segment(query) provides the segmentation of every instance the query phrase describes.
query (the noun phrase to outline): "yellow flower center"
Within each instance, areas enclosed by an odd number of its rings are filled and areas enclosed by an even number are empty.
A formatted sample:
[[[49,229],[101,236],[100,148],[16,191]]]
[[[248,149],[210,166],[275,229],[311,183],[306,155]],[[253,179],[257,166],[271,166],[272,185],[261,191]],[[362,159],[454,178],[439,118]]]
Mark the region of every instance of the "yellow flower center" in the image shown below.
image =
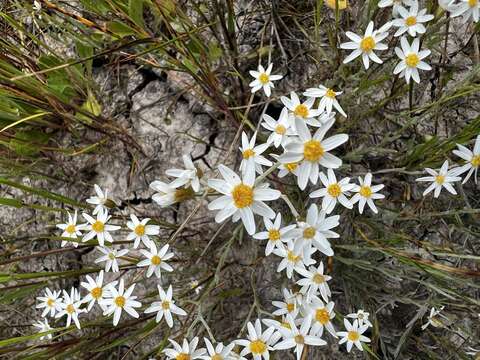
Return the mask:
[[[284,135],[286,132],[286,127],[280,124],[276,126],[275,131],[277,134]]]
[[[181,202],[190,198],[193,196],[193,191],[191,187],[187,187],[189,188],[180,188],[175,190],[175,192],[174,197],[176,202]]]
[[[373,50],[376,45],[374,38],[371,36],[367,36],[362,39],[360,43],[360,48],[361,48],[363,52],[368,53]]]
[[[69,233],[70,234],[71,234],[75,233],[76,229],[74,224],[72,224],[68,225],[65,229],[65,231]]]
[[[145,226],[141,224],[140,224],[135,227],[134,231],[137,236],[143,236],[145,233]]]
[[[100,233],[104,231],[104,223],[98,220],[92,224],[92,230],[96,232],[96,233]]]
[[[336,9],[336,0],[325,0],[325,5],[334,10]],[[339,10],[343,10],[347,8],[347,0],[338,0],[338,6]]]
[[[300,345],[304,344],[304,338],[303,336],[299,334],[300,335],[296,335],[294,338],[294,339],[297,344],[302,344]]]
[[[312,279],[316,284],[320,284],[325,282],[325,277],[323,275],[319,274],[315,274]]]
[[[234,204],[237,208],[244,208],[250,206],[253,202],[253,188],[249,186],[242,183],[240,183],[233,188],[232,193],[231,193],[233,198]]]
[[[272,229],[268,231],[268,237],[270,241],[278,241],[280,238],[280,234],[279,230],[276,229]]]
[[[48,298],[47,302],[47,306],[52,307],[55,305],[55,300],[51,298]]]
[[[99,299],[102,295],[103,292],[101,287],[94,287],[90,292],[90,293],[94,299]]]
[[[290,313],[294,311],[295,309],[295,304],[293,303],[287,303],[286,307],[288,312]]]
[[[323,155],[325,152],[321,144],[318,140],[312,139],[304,143],[304,156],[305,160],[309,161],[314,162],[318,161]]]
[[[68,314],[71,314],[75,312],[75,308],[74,308],[73,304],[69,304],[66,306],[66,310]]]
[[[335,198],[339,196],[342,192],[340,187],[337,182],[328,186],[327,191],[329,195]]]
[[[163,301],[161,305],[163,310],[169,310],[170,308],[170,302],[168,301]]]
[[[294,114],[298,117],[305,118],[308,116],[309,112],[309,111],[306,105],[302,104],[298,104],[300,105],[297,105],[294,111]]]
[[[309,228],[304,229],[303,233],[303,237],[306,239],[311,239],[315,236],[316,232],[316,229],[312,227],[307,227]]]
[[[255,340],[250,343],[250,349],[252,353],[252,354],[257,355],[263,354],[267,349],[267,347],[266,345],[263,341],[259,340]]]
[[[348,331],[348,335],[347,336],[348,340],[354,342],[358,341],[360,336],[358,332],[356,331]]]
[[[468,0],[468,4],[470,8],[476,7],[478,3],[478,0]]]
[[[219,354],[213,354],[215,355],[211,356],[211,360],[223,360],[223,357]]]
[[[420,60],[417,54],[412,53],[408,55],[407,55],[405,59],[405,62],[409,67],[414,68],[417,66],[420,61]]]
[[[190,360],[191,358],[189,354],[184,353],[180,353],[176,356],[175,360]]]
[[[300,261],[300,255],[297,255],[297,256],[293,253],[294,252],[289,250],[287,253],[287,260],[290,262],[296,263],[299,259]]]
[[[361,186],[359,192],[361,196],[368,198],[372,195],[372,191],[370,187],[368,186]]]
[[[269,83],[270,79],[269,81],[269,76],[265,73],[261,73],[259,76],[258,80],[259,80],[261,84],[265,85],[265,84]]]
[[[161,261],[162,262],[161,258],[157,255],[153,255],[151,259],[151,263],[156,266],[160,265]]]
[[[445,176],[441,175],[439,175],[435,177],[435,180],[437,184],[441,185],[443,184],[445,180]]]
[[[111,260],[115,260],[115,258],[116,258],[114,253],[110,252],[108,255],[108,258]]]
[[[360,313],[360,314],[357,315],[358,319],[359,319],[363,320],[364,316],[364,315]]]
[[[123,308],[125,305],[126,301],[125,297],[121,296],[117,296],[114,300],[115,305],[118,307]]]
[[[480,166],[480,155],[474,155],[471,160],[471,165],[476,168]]]
[[[315,320],[322,324],[322,325],[326,325],[330,320],[330,316],[327,310],[328,309],[322,308],[318,309],[317,309],[315,313]]]
[[[336,93],[331,89],[327,89],[325,96],[329,98],[334,99],[336,98]]]
[[[242,155],[244,159],[248,159],[254,156],[255,156],[255,152],[251,149],[246,149],[248,150],[243,151]]]
[[[286,169],[290,172],[292,172],[298,167],[298,163],[288,163],[284,165]]]
[[[415,16],[410,16],[405,19],[405,23],[407,26],[411,26],[416,25],[417,21],[417,20]]]

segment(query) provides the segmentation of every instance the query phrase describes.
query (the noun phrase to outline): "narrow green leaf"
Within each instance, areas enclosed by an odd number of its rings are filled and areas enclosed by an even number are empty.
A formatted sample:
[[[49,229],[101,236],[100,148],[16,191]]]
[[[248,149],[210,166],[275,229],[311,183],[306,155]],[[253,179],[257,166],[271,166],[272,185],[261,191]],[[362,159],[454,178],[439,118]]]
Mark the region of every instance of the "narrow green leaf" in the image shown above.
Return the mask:
[[[73,206],[84,208],[87,208],[86,204],[77,201],[62,195],[51,192],[43,189],[39,189],[31,187],[0,177],[0,184],[10,186],[24,191],[29,193],[38,195],[44,198],[56,201]]]

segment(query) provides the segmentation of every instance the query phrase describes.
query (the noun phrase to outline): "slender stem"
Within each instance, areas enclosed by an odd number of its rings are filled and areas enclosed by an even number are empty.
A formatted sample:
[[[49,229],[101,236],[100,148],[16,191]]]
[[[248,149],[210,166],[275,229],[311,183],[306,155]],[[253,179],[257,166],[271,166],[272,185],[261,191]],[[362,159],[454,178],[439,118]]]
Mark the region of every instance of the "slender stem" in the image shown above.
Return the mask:
[[[412,112],[413,108],[413,91],[414,83],[412,79],[410,79],[409,86],[409,111]]]

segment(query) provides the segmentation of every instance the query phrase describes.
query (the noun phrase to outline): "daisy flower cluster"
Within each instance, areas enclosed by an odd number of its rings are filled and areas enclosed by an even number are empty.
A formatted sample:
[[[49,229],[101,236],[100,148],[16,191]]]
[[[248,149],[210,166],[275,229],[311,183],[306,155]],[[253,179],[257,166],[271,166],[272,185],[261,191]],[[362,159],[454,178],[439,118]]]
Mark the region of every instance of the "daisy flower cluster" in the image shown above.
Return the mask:
[[[234,222],[241,222],[245,230],[254,240],[266,241],[265,256],[273,255],[279,258],[278,270],[301,289],[295,293],[283,288],[284,300],[272,302],[276,309],[271,318],[259,319],[246,323],[247,335],[245,339],[236,339],[226,346],[204,338],[206,349],[198,348],[199,339],[184,340],[182,345],[170,338],[171,348],[164,349],[164,354],[170,359],[210,359],[242,357],[251,354],[254,359],[268,358],[270,351],[292,349],[300,360],[305,346],[324,346],[327,342],[323,337],[324,329],[350,351],[353,345],[362,350],[362,344],[370,341],[364,334],[371,325],[366,312],[362,311],[348,315],[344,322],[346,331],[335,331],[332,320],[335,316],[332,295],[328,282],[333,278],[327,274],[321,257],[334,255],[331,240],[341,237],[334,229],[340,224],[340,214],[332,214],[341,207],[352,210],[356,203],[361,214],[366,204],[375,213],[379,212],[374,202],[385,197],[379,193],[384,185],[374,184],[371,172],[359,177],[357,184],[339,172],[342,162],[337,149],[348,141],[348,134],[331,134],[335,124],[337,112],[343,117],[347,117],[337,98],[343,93],[321,85],[316,88],[308,88],[303,94],[304,100],[294,92],[280,99],[284,106],[278,118],[265,114],[259,127],[265,129],[266,133],[254,132],[251,137],[243,131],[239,151],[241,160],[238,173],[222,163],[216,167],[221,178],[211,176],[208,180],[187,154],[183,156],[184,167],[166,170],[169,181],[154,180],[149,187],[155,192],[151,199],[162,208],[201,195],[209,197],[208,209],[216,211],[215,222],[220,223],[230,219]],[[143,302],[145,316],[153,313],[157,322],[164,320],[169,328],[174,326],[173,316],[186,316],[186,312],[175,304],[172,285],[161,287],[162,273],[174,271],[169,261],[174,255],[168,244],[160,245],[156,239],[161,229],[149,218],[140,219],[132,213],[125,225],[119,224],[122,217],[110,214],[116,205],[99,186],[95,185],[95,195],[86,200],[93,208],[91,213],[83,212],[81,224],[77,212],[68,215],[68,222],[56,225],[62,232],[62,245],[85,243],[95,246],[102,255],[94,261],[105,266],[94,278],[88,275],[80,288],[72,288],[69,292],[45,289],[45,295],[38,298],[43,317],[49,316],[59,318],[66,316],[67,328],[73,321],[80,330],[82,316],[98,306],[104,316],[111,316],[114,327],[118,325],[124,312],[137,319]],[[274,211],[271,206],[273,201],[283,199],[289,204],[288,196],[272,186],[266,176],[278,167],[278,177],[291,176],[299,190],[306,190],[309,184],[316,187],[309,195],[312,202],[303,216],[291,207],[292,216]],[[126,283],[123,277],[107,282],[107,274],[123,272],[132,262],[143,271],[145,278],[157,278],[158,300],[147,305],[134,294],[136,282]],[[128,231],[126,238],[131,247],[119,247],[117,234]],[[43,332],[49,333],[50,328],[46,320],[35,325]],[[280,78],[271,75],[272,65],[268,64],[266,72],[271,82]],[[271,84],[265,83],[263,89],[269,97]],[[232,352],[235,345],[242,348],[239,355]],[[258,143],[260,136],[268,139],[265,143]],[[293,217],[295,221],[285,225],[285,220]],[[262,218],[263,230],[256,218]],[[252,86],[252,92],[257,91],[255,82]]]
[[[357,203],[359,212],[363,213],[366,204],[375,213],[379,212],[374,201],[384,198],[382,184],[374,184],[372,174],[368,172],[355,183],[348,177],[341,177],[339,170],[343,160],[333,153],[349,140],[347,134],[329,134],[334,127],[336,114],[347,117],[337,98],[343,93],[321,85],[316,88],[309,88],[303,93],[304,99],[294,92],[280,98],[283,107],[277,119],[265,113],[260,124],[267,132],[263,137],[257,129],[250,138],[246,132],[242,133],[239,154],[241,160],[238,172],[222,164],[218,165],[219,178],[209,178],[206,182],[213,198],[208,205],[209,210],[216,211],[215,219],[219,224],[230,218],[234,222],[241,221],[246,232],[255,240],[266,241],[265,256],[274,255],[280,258],[277,272],[282,272],[301,290],[294,292],[286,287],[282,291],[284,296],[283,301],[273,301],[272,305],[276,308],[271,317],[247,322],[247,338],[232,341],[243,348],[240,353],[241,357],[251,355],[255,359],[268,359],[272,351],[291,349],[295,352],[297,359],[301,359],[305,346],[322,346],[328,344],[323,335],[325,328],[331,338],[346,346],[349,352],[355,344],[357,349],[364,350],[362,344],[371,341],[365,334],[372,325],[368,319],[369,313],[362,310],[347,315],[344,321],[345,331],[337,331],[332,323],[335,316],[331,290],[328,283],[332,278],[327,274],[321,256],[334,256],[331,240],[341,237],[334,229],[340,224],[340,214],[331,214],[341,206],[352,210]],[[278,178],[291,176],[300,190],[306,190],[309,184],[320,187],[310,192],[312,202],[303,218],[291,208],[295,223],[284,223],[289,216],[273,210],[269,202],[289,197],[273,187],[266,179],[266,174],[279,167]],[[174,359],[181,354],[194,358],[198,342],[196,338],[190,341],[184,340],[183,346],[171,340],[173,348],[164,350],[168,357]],[[273,66],[269,63],[266,73],[263,67],[250,74],[257,79],[250,84],[254,93],[259,90],[257,82],[261,75],[270,76]],[[256,217],[261,217],[264,229],[260,229]],[[264,89],[265,95],[271,97],[271,89]],[[258,143],[258,138],[266,138],[266,143]]]
[[[130,249],[124,248],[114,248],[115,239],[112,234],[122,229],[120,225],[110,224],[113,220],[109,212],[116,205],[99,186],[94,186],[96,195],[89,198],[85,201],[94,207],[91,215],[85,212],[82,216],[85,222],[79,225],[77,211],[73,214],[67,213],[68,219],[66,223],[56,225],[61,231],[61,247],[71,244],[75,247],[80,243],[87,242],[97,244],[96,248],[102,254],[94,263],[104,263],[105,268],[97,273],[94,277],[87,275],[78,288],[72,287],[70,291],[45,289],[43,295],[37,298],[38,303],[36,307],[42,310],[41,316],[46,319],[33,325],[42,333],[47,333],[40,338],[52,338],[51,328],[46,317],[57,318],[66,317],[66,327],[70,326],[72,321],[79,330],[82,326],[79,318],[93,309],[95,305],[100,308],[104,316],[112,316],[114,326],[118,325],[123,312],[135,318],[139,317],[137,310],[142,304],[133,293],[136,285],[135,281],[127,286],[123,278],[109,282],[105,281],[106,272],[119,273],[121,268],[118,261],[125,258]],[[153,224],[149,218],[139,219],[135,214],[130,214],[130,220],[126,222],[122,230],[128,231],[127,242],[132,244],[131,252],[138,248],[141,258],[132,257],[129,261],[136,263],[136,267],[148,278],[155,274],[155,278],[161,279],[162,271],[172,272],[173,268],[167,262],[175,255],[169,251],[168,243],[159,248],[154,237],[159,235],[160,229],[158,225]],[[168,326],[173,327],[173,314],[181,316],[188,315],[185,311],[176,305],[173,296],[173,289],[171,284],[166,291],[157,284],[159,301],[154,301],[144,310],[145,314],[156,313],[156,321],[160,322],[164,317]],[[182,186],[183,177],[174,186]]]
[[[400,47],[393,48],[399,60],[392,73],[404,78],[408,84],[412,78],[415,82],[420,83],[420,77],[419,70],[429,71],[433,68],[424,60],[432,53],[429,49],[421,49],[422,35],[426,33],[428,23],[434,19],[434,15],[427,13],[427,9],[420,9],[418,0],[381,0],[378,4],[379,8],[393,7],[392,12],[393,19],[376,29],[373,21],[369,22],[363,35],[356,34],[347,30],[345,34],[350,41],[341,44],[339,48],[352,51],[342,62],[346,64],[361,56],[365,69],[369,69],[371,62],[383,65],[383,61],[375,52],[383,52],[389,48],[385,41],[391,28],[396,29],[392,37],[400,37]],[[462,16],[464,23],[471,19],[475,22],[479,21],[480,6],[477,0],[448,0],[439,1],[439,5],[452,17]]]
[[[169,181],[154,180],[151,184],[153,202],[163,208],[200,196],[208,200],[208,209],[215,212],[216,224],[230,220],[255,241],[265,245],[264,253],[278,263],[277,272],[287,277],[287,285],[279,290],[284,298],[272,300],[272,315],[246,321],[243,338],[233,339],[226,345],[213,339],[203,338],[204,348],[199,347],[200,337],[184,338],[181,343],[169,338],[170,346],[161,351],[169,359],[182,360],[205,359],[216,360],[253,358],[269,360],[271,352],[291,349],[300,360],[307,346],[325,346],[329,340],[344,344],[348,353],[355,347],[362,352],[370,341],[368,333],[373,326],[366,311],[360,309],[344,316],[334,325],[336,314],[327,259],[334,256],[335,243],[341,236],[336,229],[348,211],[379,213],[376,202],[386,198],[381,192],[384,186],[368,171],[353,179],[342,168],[341,148],[349,141],[349,134],[335,132],[337,116],[348,117],[339,100],[344,92],[321,84],[298,93],[294,91],[280,98],[281,110],[278,116],[264,113],[256,130],[250,134],[243,132],[237,154],[239,169],[220,163],[209,177],[195,164],[189,155],[182,155],[183,167],[166,170]],[[95,195],[86,200],[90,211],[67,213],[67,221],[56,226],[61,230],[62,246],[93,245],[101,255],[94,261],[104,267],[93,276],[87,275],[78,288],[52,290],[47,287],[37,299],[43,320],[33,324],[42,335],[41,339],[51,339],[54,331],[46,318],[64,319],[67,327],[73,324],[81,330],[81,318],[97,307],[117,327],[123,315],[139,319],[141,312],[158,323],[164,320],[169,329],[174,327],[174,317],[186,316],[187,312],[175,303],[173,284],[164,284],[162,274],[173,272],[174,268],[169,263],[174,256],[168,243],[159,243],[160,227],[151,219],[128,214],[129,220],[111,212],[117,206],[108,196],[108,192],[95,185]],[[369,22],[362,36],[348,31],[344,34],[350,41],[341,44],[339,48],[352,51],[342,62],[348,63],[359,57],[367,70],[372,63],[383,64],[379,54],[388,49],[387,42],[391,29],[396,28],[393,36],[401,46],[394,49],[399,60],[392,72],[409,81],[420,82],[419,70],[429,71],[432,67],[422,60],[430,56],[430,50],[421,48],[422,36],[433,17],[414,0],[395,1],[381,0],[378,7],[392,6],[392,20],[376,29],[373,21]],[[418,182],[431,182],[423,194],[433,193],[437,198],[443,188],[456,195],[453,183],[473,177],[476,183],[480,157],[480,135],[471,150],[459,143],[452,153],[466,162],[450,169],[448,160],[437,170],[425,168],[429,176],[418,178]],[[252,94],[262,90],[267,98],[271,97],[275,82],[284,77],[273,73],[273,63],[266,66],[259,65],[257,71],[250,71],[253,80],[250,84]],[[158,293],[150,304],[135,294],[135,280],[128,282],[122,277],[132,266],[145,278],[155,282]],[[454,17],[462,15],[464,19],[478,21],[478,1],[452,1],[443,7]],[[279,179],[292,180],[288,185],[304,192],[309,203],[303,210],[295,208]],[[433,308],[426,326],[437,326],[440,312]],[[284,201],[291,212],[279,211],[275,203],[278,199]],[[125,241],[119,241],[119,233],[128,232]]]
[[[378,64],[383,64],[383,60],[377,55],[375,51],[384,51],[388,49],[387,44],[383,42],[389,35],[389,31],[392,27],[396,27],[397,29],[393,36],[400,37],[400,47],[395,47],[395,53],[400,60],[394,68],[393,73],[405,78],[408,84],[412,78],[416,83],[420,82],[419,70],[431,70],[431,66],[422,60],[431,54],[429,49],[423,50],[420,49],[420,35],[426,33],[426,28],[424,24],[433,19],[433,15],[427,13],[426,9],[419,10],[419,5],[417,0],[413,0],[406,2],[401,2],[401,5],[393,1],[390,2],[384,1],[379,2],[379,7],[385,7],[389,5],[394,5],[393,12],[394,19],[386,23],[377,30],[374,29],[374,22],[370,21],[363,36],[347,31],[345,34],[351,41],[343,43],[339,46],[343,49],[353,51],[342,61],[346,63],[350,62],[361,55],[365,69],[369,69],[370,60]],[[408,37],[412,38],[411,42]]]

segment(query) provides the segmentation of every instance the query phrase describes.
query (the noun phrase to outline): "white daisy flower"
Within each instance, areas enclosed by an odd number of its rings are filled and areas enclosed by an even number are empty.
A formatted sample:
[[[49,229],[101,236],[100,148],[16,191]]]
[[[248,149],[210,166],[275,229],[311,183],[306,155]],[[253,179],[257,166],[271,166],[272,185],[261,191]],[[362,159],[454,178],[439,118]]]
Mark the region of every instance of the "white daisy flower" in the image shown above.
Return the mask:
[[[362,215],[365,204],[367,204],[374,213],[378,213],[378,211],[373,201],[373,200],[382,199],[386,197],[382,194],[378,194],[377,192],[384,188],[384,184],[375,185],[371,186],[372,177],[372,173],[367,173],[364,179],[358,177],[360,185],[354,185],[352,191],[356,193],[350,200],[352,204],[359,203],[359,211]]]
[[[82,303],[79,292],[76,288],[72,287],[70,294],[63,289],[63,298],[61,304],[60,302],[61,310],[54,316],[57,318],[63,317],[65,315],[67,316],[66,327],[70,326],[72,319],[79,330],[82,328],[78,319],[78,315],[83,312],[87,312],[87,309],[79,309]]]
[[[292,175],[298,176],[299,165],[298,161],[297,163],[288,163],[282,164],[279,166],[279,170],[278,177],[281,178],[282,178],[289,174],[294,174]]]
[[[171,329],[173,326],[173,322],[172,313],[178,315],[182,316],[186,316],[187,314],[184,310],[177,306],[172,298],[173,294],[173,289],[171,284],[166,293],[159,284],[157,285],[159,293],[160,301],[155,301],[143,312],[147,313],[157,312],[156,318],[156,322],[159,323],[164,316],[168,325]]]
[[[136,284],[132,284],[126,291],[124,288],[124,279],[122,278],[119,282],[119,286],[118,291],[114,286],[110,287],[106,298],[100,300],[99,303],[104,309],[103,315],[109,316],[109,315],[113,314],[113,325],[117,326],[121,316],[123,309],[131,316],[135,318],[140,316],[134,308],[141,307],[141,303],[136,300],[137,296],[132,296],[132,293]]]
[[[291,239],[287,243],[287,248],[281,249],[277,249],[273,250],[274,254],[283,258],[277,268],[277,272],[282,272],[280,271],[286,270],[287,276],[290,280],[293,274],[293,271],[304,267],[310,265],[316,261],[311,258],[311,254],[307,254],[308,256],[304,258],[304,252],[301,245],[296,242],[294,243]]]
[[[273,223],[270,219],[264,217],[264,223],[267,231],[260,232],[253,235],[253,239],[263,240],[268,239],[268,241],[265,250],[265,254],[266,256],[270,255],[275,248],[284,248],[283,242],[284,244],[293,237],[289,234],[297,225],[289,225],[281,228],[282,218],[281,213],[278,213]]]
[[[47,320],[48,319],[43,319],[43,323],[42,321],[39,321],[31,325],[39,329],[38,332],[39,334],[44,333],[49,331],[52,330]],[[52,339],[52,334],[50,333],[48,334],[43,335],[38,339],[42,340],[47,339]]]
[[[366,325],[369,327],[373,327],[373,325],[369,320],[369,316],[370,314],[361,309],[359,309],[356,313],[352,313],[345,316],[348,318],[350,318],[358,320],[358,324],[359,326]]]
[[[101,300],[108,294],[108,290],[110,286],[116,286],[117,282],[116,280],[111,283],[107,284],[103,286],[104,271],[101,270],[95,280],[90,276],[86,275],[87,282],[81,282],[80,285],[88,291],[88,294],[83,298],[82,303],[88,303],[87,311],[90,311],[95,303]]]
[[[273,65],[271,62],[266,69],[266,71],[262,65],[258,65],[258,71],[252,71],[254,70],[249,71],[250,75],[256,79],[249,84],[251,88],[252,93],[254,93],[262,88],[266,96],[270,97],[271,93],[271,89],[275,87],[273,82],[281,79],[284,77],[281,75],[272,75],[271,73]]]
[[[139,245],[141,240],[144,245],[148,247],[151,242],[149,236],[159,235],[160,231],[160,227],[156,225],[147,225],[151,218],[146,218],[141,221],[133,214],[130,215],[131,221],[127,221],[127,227],[133,231],[127,235],[127,240],[134,240],[134,245],[132,246],[136,249]]]
[[[463,184],[467,182],[473,173],[475,174],[474,179],[477,184],[477,173],[480,166],[480,135],[478,135],[476,139],[474,144],[473,151],[470,150],[464,146],[457,144],[458,150],[453,150],[453,153],[467,162],[467,163],[458,169],[458,175],[468,171],[467,175],[465,177],[462,182]]]
[[[272,166],[272,162],[268,160],[263,156],[261,154],[271,145],[268,143],[266,143],[255,146],[256,139],[257,133],[255,132],[249,142],[246,132],[242,132],[242,145],[239,149],[242,155],[242,160],[240,166],[240,171],[245,173],[247,164],[252,163],[254,164],[257,173],[262,174],[263,172],[262,166]]]
[[[312,320],[310,316],[304,317],[299,330],[291,316],[286,316],[290,326],[290,330],[288,330],[288,337],[284,340],[276,344],[274,347],[275,350],[283,350],[293,348],[295,348],[294,353],[295,351],[297,360],[301,360],[303,351],[305,345],[316,346],[322,346],[328,343],[322,339],[318,336],[313,335],[309,335],[310,328]]]
[[[379,50],[381,51],[389,49],[387,45],[380,42],[388,36],[388,32],[381,32],[378,30],[374,31],[374,23],[370,21],[363,37],[349,31],[344,34],[352,41],[340,44],[340,48],[350,50],[354,50],[344,59],[343,63],[348,63],[361,55],[364,67],[368,69],[370,64],[369,59],[380,64],[384,62],[374,53],[374,50]]]
[[[295,119],[301,120],[302,122],[312,126],[318,127],[322,125],[320,121],[315,118],[322,113],[317,109],[311,109],[316,99],[312,98],[308,98],[305,102],[301,103],[297,94],[293,90],[290,94],[290,98],[283,96],[281,97],[281,101],[290,112],[290,115]],[[294,131],[296,131],[296,121],[295,124]]]
[[[271,218],[275,218],[275,212],[268,206],[264,202],[278,199],[281,194],[278,190],[270,189],[265,185],[261,184],[255,185],[255,170],[253,164],[246,166],[242,180],[235,172],[223,165],[219,165],[218,168],[224,180],[218,179],[208,179],[208,186],[221,193],[223,195],[208,204],[208,210],[220,210],[215,217],[215,222],[220,223],[232,215],[232,221],[235,222],[241,219],[249,235],[254,235],[256,227],[254,217],[254,213],[258,214],[264,217]]]
[[[350,179],[349,177],[344,178],[339,181],[338,182],[332,169],[328,169],[328,178],[322,171],[318,176],[325,187],[312,192],[310,195],[311,198],[323,197],[322,204],[322,208],[328,215],[332,212],[338,202],[348,209],[353,209],[353,204],[346,196],[348,196],[350,191],[354,188],[354,184],[349,183]]]
[[[107,197],[107,191],[106,189],[104,193],[102,190],[97,184],[94,184],[94,189],[96,193],[96,196],[93,196],[87,199],[86,202],[93,205],[96,205],[93,211],[93,215],[96,215],[97,213],[104,212],[108,212],[109,209],[108,209],[107,205],[109,201]]]
[[[264,128],[272,132],[269,136],[267,140],[267,144],[272,144],[277,148],[281,145],[285,145],[288,141],[288,136],[296,135],[289,120],[288,108],[284,107],[281,112],[279,119],[277,121],[267,114],[264,114],[263,117],[264,122],[260,123]]]
[[[279,178],[283,178],[289,174],[293,174],[294,176],[298,176],[298,171],[300,162],[296,162],[294,163],[281,163],[278,168],[279,169],[278,176]],[[277,161],[279,161],[279,155],[275,154],[271,154],[272,157]],[[289,138],[287,144],[289,143],[291,138]]]
[[[305,96],[315,98],[321,98],[318,110],[322,112],[326,111],[327,115],[331,113],[333,107],[341,114],[345,117],[348,117],[340,105],[336,97],[342,94],[342,91],[336,92],[333,90],[322,85],[319,85],[318,88],[309,88],[302,94]]]
[[[451,5],[451,16],[453,17],[462,16],[462,23],[466,23],[471,17],[474,22],[479,22],[480,12],[480,2],[477,0],[460,0],[460,3],[457,5]]]
[[[176,203],[184,201],[193,197],[194,193],[192,187],[181,187],[180,182],[181,184],[182,180],[177,179],[172,182],[168,184],[158,180],[153,181],[149,186],[156,192],[152,197],[152,200],[156,202],[160,207],[167,207]]]
[[[43,309],[41,316],[44,317],[48,314],[52,317],[59,311],[62,309],[60,305],[61,299],[59,299],[60,291],[52,291],[47,287],[44,291],[44,296],[37,297],[37,299],[40,303],[36,305],[36,309]]]
[[[412,0],[380,0],[378,4],[379,7],[382,8],[393,6],[392,13],[392,14],[396,18],[399,13],[398,11],[399,7],[406,6],[410,6]]]
[[[317,250],[328,256],[333,256],[334,253],[328,240],[328,238],[338,238],[339,235],[331,230],[339,225],[340,215],[335,215],[327,218],[325,211],[319,211],[316,204],[312,204],[307,211],[306,221],[298,223],[297,228],[291,231],[296,240],[304,250],[304,257],[307,253],[312,254]]]
[[[436,328],[439,327],[443,327],[445,326],[441,320],[439,320],[439,317],[447,318],[441,314],[441,311],[443,311],[444,307],[443,305],[438,311],[435,307],[432,307],[429,314],[427,323],[423,324],[421,328],[423,330],[425,330],[430,325]]]
[[[394,35],[396,37],[408,32],[409,35],[413,37],[417,36],[417,34],[423,34],[427,31],[423,24],[433,19],[435,17],[432,15],[427,13],[427,9],[423,9],[419,11],[418,7],[419,7],[417,0],[412,0],[409,10],[405,9],[402,5],[398,7],[398,11],[400,18],[392,20],[392,25],[398,27],[398,29]]]
[[[124,249],[118,250],[110,248],[102,247],[95,247],[104,254],[95,260],[95,263],[105,262],[105,272],[109,272],[111,268],[112,272],[119,272],[119,268],[117,259],[127,254],[129,249]]]
[[[334,306],[334,302],[331,301],[326,303],[326,304],[316,296],[312,296],[310,303],[306,307],[306,312],[312,317],[313,323],[311,329],[312,334],[320,337],[323,335],[324,327],[333,337],[337,338],[336,332],[331,321],[335,317],[335,313],[333,310]]]
[[[431,70],[431,66],[422,60],[431,54],[431,50],[419,50],[420,43],[418,38],[414,39],[411,46],[405,36],[400,39],[401,43],[401,49],[397,47],[395,48],[395,52],[401,60],[394,69],[393,74],[400,74],[399,77],[405,77],[408,84],[411,78],[419,84],[420,80],[418,69],[427,71]]]
[[[363,351],[362,342],[369,343],[370,339],[362,334],[368,329],[368,325],[359,326],[358,320],[354,320],[353,325],[344,317],[344,324],[347,331],[343,331],[337,332],[337,336],[341,337],[339,344],[347,343],[346,348],[347,346],[347,352],[350,352],[354,344],[359,350]]]
[[[113,243],[113,238],[109,232],[120,230],[121,226],[107,224],[111,217],[107,211],[100,210],[97,214],[97,218],[96,219],[85,213],[82,214],[89,224],[84,224],[84,229],[89,231],[83,235],[82,242],[88,241],[96,237],[100,246],[104,246],[105,241],[108,242]]]
[[[168,252],[169,246],[168,244],[165,245],[158,251],[156,246],[154,242],[151,242],[149,246],[150,251],[142,249],[140,251],[147,259],[142,260],[138,262],[137,267],[144,267],[148,266],[147,273],[146,275],[148,279],[154,272],[157,278],[161,278],[161,271],[162,269],[168,272],[172,272],[173,269],[166,261],[170,259],[174,256],[173,252]]]
[[[448,159],[443,164],[439,172],[429,168],[427,168],[424,170],[432,176],[423,177],[416,179],[416,181],[425,182],[432,182],[432,184],[423,192],[423,196],[425,196],[433,190],[434,190],[434,197],[437,198],[440,194],[442,188],[444,188],[452,194],[456,195],[457,193],[451,183],[461,180],[461,177],[457,176],[458,170],[454,169],[448,170]]]
[[[173,349],[171,348],[164,349],[162,352],[170,359],[175,360],[188,360],[201,359],[206,352],[204,348],[197,349],[198,341],[199,341],[198,337],[194,337],[189,343],[186,338],[185,340],[184,338],[182,346],[174,340],[169,339],[170,343],[173,345]]]
[[[324,270],[323,262],[320,261],[318,268],[312,266],[308,270],[300,268],[296,269],[297,273],[305,277],[297,281],[298,285],[302,286],[301,292],[306,295],[307,301],[319,292],[326,303],[331,296],[331,292],[327,282],[331,280],[331,276],[325,275]]]
[[[237,344],[244,347],[244,348],[239,355],[244,356],[248,354],[252,354],[254,360],[260,360],[262,359],[269,360],[270,356],[270,351],[273,350],[272,346],[275,343],[271,340],[278,340],[278,338],[272,336],[275,330],[275,327],[269,327],[263,332],[261,323],[258,318],[255,322],[255,326],[250,322],[247,323],[248,334],[247,339],[236,340]]]
[[[283,288],[283,293],[284,301],[272,301],[272,305],[278,309],[271,313],[275,316],[278,316],[290,314],[295,320],[299,310],[299,305],[297,300],[297,296],[290,290]]]
[[[235,360],[236,358],[232,352],[232,351],[235,346],[234,342],[228,345],[229,346],[224,346],[223,343],[217,343],[215,347],[209,339],[205,338],[204,337],[204,341],[207,348],[208,354],[206,355],[200,356],[200,359],[207,360]]]
[[[301,190],[304,190],[309,180],[314,184],[318,182],[319,165],[329,168],[336,168],[340,167],[342,163],[341,159],[329,153],[329,151],[345,143],[348,139],[348,134],[337,134],[328,138],[324,139],[327,132],[334,124],[334,120],[329,120],[318,129],[312,137],[310,132],[307,127],[303,122],[297,121],[297,127],[298,137],[293,139],[285,148],[285,153],[279,157],[279,161],[284,164],[299,163],[297,182]]]
[[[77,211],[75,210],[73,218],[69,212],[67,212],[68,216],[68,221],[64,224],[58,224],[55,226],[63,231],[61,237],[76,239],[81,235],[81,231],[85,225],[77,225]],[[63,247],[67,244],[71,243],[74,247],[78,247],[78,242],[71,242],[62,240],[61,247]]]
[[[192,160],[190,155],[184,154],[182,157],[185,169],[170,169],[166,170],[166,175],[177,178],[175,181],[175,185],[189,187],[191,186],[194,192],[199,192],[200,188],[200,179],[202,176],[201,170],[196,168]]]

